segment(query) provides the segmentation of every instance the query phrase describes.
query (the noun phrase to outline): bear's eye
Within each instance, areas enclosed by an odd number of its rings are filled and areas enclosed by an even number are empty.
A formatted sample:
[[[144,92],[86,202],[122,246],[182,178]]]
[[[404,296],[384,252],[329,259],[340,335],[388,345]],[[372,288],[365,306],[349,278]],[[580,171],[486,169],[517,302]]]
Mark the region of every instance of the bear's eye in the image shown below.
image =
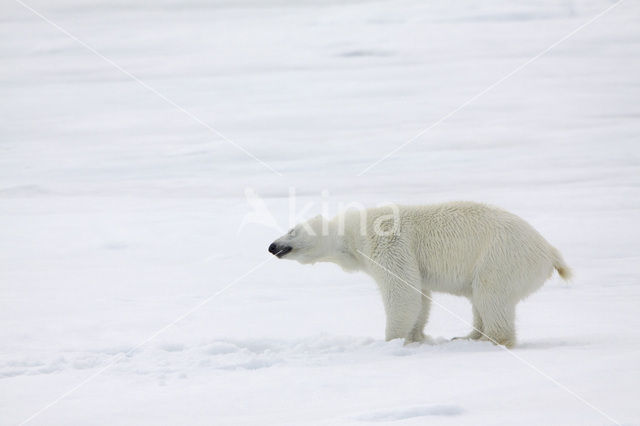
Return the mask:
[[[296,233],[295,229],[291,229],[288,233],[289,236],[291,237],[295,237]]]

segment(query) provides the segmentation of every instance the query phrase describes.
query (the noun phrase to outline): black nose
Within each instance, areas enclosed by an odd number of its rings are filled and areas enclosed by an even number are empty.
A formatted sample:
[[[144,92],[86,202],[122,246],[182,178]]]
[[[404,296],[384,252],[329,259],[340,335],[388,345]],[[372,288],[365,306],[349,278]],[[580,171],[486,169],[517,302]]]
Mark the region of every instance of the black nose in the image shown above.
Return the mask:
[[[276,243],[272,243],[267,250],[271,253],[275,255],[279,258],[281,258],[293,250],[293,248],[289,246],[283,245],[277,245]]]

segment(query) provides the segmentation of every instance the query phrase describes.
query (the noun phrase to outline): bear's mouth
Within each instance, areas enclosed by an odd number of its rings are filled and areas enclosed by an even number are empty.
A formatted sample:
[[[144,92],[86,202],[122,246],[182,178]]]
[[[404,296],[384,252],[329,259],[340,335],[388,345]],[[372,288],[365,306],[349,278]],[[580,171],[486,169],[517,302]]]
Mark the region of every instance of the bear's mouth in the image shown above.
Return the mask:
[[[278,252],[275,253],[275,255],[279,258],[281,258],[287,254],[292,251],[292,247],[288,246],[286,246],[281,248],[280,248]]]
[[[291,252],[293,248],[291,246],[278,244],[279,243],[274,242],[268,247],[268,251],[272,254],[280,258]]]

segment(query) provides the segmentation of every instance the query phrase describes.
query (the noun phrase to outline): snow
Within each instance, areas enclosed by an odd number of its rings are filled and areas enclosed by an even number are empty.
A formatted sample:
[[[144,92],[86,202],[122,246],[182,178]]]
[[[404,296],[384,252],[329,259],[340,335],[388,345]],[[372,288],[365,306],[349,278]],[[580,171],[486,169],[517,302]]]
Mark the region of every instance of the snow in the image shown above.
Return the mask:
[[[0,342],[0,424],[8,424],[178,424],[392,424],[396,425],[639,424],[640,273],[640,104],[640,5],[630,0],[620,4],[372,168],[366,168],[610,6],[612,1],[362,1],[128,1],[32,0],[25,3],[148,85],[142,85],[14,0],[3,3],[0,30]],[[442,307],[471,321],[468,301],[440,294],[426,330],[433,338],[422,346],[383,341],[384,313],[373,282],[363,274],[346,274],[333,265],[304,266],[271,258],[266,247],[276,237],[289,226],[289,188],[295,188],[297,220],[320,213],[324,201],[333,215],[341,204],[420,203],[468,199],[496,204],[524,217],[561,251],[577,276],[569,286],[556,277],[519,306],[517,357],[488,343],[449,340],[470,330]],[[271,219],[255,214],[256,205],[270,211]],[[265,162],[267,168],[233,143]]]

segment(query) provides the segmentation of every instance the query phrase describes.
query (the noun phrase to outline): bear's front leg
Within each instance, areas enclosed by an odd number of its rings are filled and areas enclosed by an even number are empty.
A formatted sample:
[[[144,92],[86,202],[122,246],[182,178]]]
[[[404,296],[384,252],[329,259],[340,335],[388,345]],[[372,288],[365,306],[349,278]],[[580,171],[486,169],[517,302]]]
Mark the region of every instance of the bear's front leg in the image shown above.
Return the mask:
[[[389,341],[397,338],[401,338],[405,339],[405,343],[409,343],[417,341],[421,341],[425,338],[421,330],[415,329],[417,323],[422,309],[421,295],[411,288],[406,285],[402,282],[386,283],[389,287],[383,293],[383,300],[386,316],[386,323],[385,340]]]
[[[421,296],[421,309],[419,313],[418,317],[407,340],[409,342],[424,342],[426,338],[424,333],[424,329],[429,317],[431,301],[431,293],[423,290],[423,294]]]
[[[427,318],[429,305],[423,306],[423,296],[420,289],[420,279],[416,269],[405,266],[402,270],[379,267],[374,276],[382,295],[386,318],[386,325],[385,340],[389,341],[398,338],[406,339],[404,344],[424,340],[423,328]]]

